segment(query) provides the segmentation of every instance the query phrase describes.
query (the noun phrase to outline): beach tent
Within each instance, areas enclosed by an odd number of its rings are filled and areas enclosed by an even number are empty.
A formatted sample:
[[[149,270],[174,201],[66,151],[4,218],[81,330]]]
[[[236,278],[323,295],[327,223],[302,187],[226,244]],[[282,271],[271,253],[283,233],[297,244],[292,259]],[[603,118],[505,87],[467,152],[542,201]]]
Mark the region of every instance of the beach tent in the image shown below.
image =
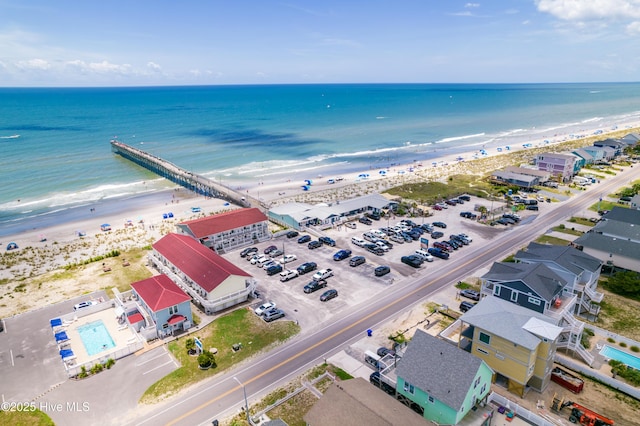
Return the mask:
[[[77,232],[76,230],[76,234],[81,237],[86,236],[86,232],[81,230],[78,230]]]
[[[168,219],[168,217],[167,213],[163,213],[163,219]]]
[[[173,218],[174,216],[172,212],[168,212],[168,214],[167,214],[169,218]]]
[[[101,230],[103,231],[107,231],[111,230],[111,225],[107,223],[101,225]]]
[[[14,242],[11,242],[7,245],[6,250],[11,250],[18,249],[18,245]]]
[[[55,338],[57,343],[63,342],[69,340],[69,339],[65,331],[62,331],[55,334]]]
[[[379,173],[380,175],[385,176],[387,174],[386,170],[380,170]]]

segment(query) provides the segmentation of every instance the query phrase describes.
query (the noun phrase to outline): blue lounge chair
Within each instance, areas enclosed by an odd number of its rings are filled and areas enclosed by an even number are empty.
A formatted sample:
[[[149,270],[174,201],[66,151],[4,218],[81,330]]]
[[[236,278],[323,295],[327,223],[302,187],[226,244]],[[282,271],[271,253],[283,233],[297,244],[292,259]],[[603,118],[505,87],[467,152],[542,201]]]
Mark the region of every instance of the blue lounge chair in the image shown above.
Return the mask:
[[[58,343],[69,340],[69,339],[65,331],[62,331],[55,334],[55,336],[56,342]]]
[[[60,318],[50,319],[50,325],[52,328],[57,327],[63,326],[62,321]]]

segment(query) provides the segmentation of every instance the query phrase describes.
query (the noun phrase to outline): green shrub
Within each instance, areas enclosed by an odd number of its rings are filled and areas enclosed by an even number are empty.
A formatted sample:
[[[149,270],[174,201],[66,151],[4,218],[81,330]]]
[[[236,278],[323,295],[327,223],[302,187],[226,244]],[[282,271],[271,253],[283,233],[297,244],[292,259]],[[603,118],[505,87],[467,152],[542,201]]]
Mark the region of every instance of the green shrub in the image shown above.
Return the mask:
[[[115,364],[115,360],[112,358],[110,358],[105,362],[104,367],[108,369],[109,369]]]
[[[79,378],[86,378],[88,375],[87,371],[85,366],[84,365],[81,367],[81,371],[78,375]]]
[[[630,347],[630,349],[631,351],[636,353],[640,352],[640,348],[637,346],[634,345]]]
[[[608,340],[607,341],[610,343],[615,343],[615,339],[614,339],[610,337],[606,339]]]
[[[102,371],[104,367],[103,366],[102,364],[95,364],[91,369],[91,373],[94,374],[96,374]]]
[[[619,345],[621,347],[626,348],[627,346],[628,345],[624,342],[620,342]]]

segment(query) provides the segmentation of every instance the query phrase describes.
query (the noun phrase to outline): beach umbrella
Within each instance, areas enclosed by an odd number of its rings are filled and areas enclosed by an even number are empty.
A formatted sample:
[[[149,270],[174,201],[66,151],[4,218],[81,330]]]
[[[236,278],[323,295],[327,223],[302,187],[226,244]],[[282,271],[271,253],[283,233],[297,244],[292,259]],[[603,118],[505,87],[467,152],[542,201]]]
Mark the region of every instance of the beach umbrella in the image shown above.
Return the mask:
[[[305,191],[308,191],[310,189],[308,185],[304,185],[300,187]]]
[[[305,181],[305,185],[312,185],[312,180],[305,180],[304,183]]]
[[[386,175],[387,172],[384,170],[380,170],[379,173],[381,175]]]

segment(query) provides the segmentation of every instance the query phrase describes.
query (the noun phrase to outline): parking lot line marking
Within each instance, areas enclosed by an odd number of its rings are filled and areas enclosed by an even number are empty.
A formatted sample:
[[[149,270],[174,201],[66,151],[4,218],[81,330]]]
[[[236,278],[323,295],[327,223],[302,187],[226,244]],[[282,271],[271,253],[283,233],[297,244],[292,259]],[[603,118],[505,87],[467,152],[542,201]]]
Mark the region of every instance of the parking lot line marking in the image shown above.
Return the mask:
[[[166,349],[165,352],[151,358],[147,360],[137,363],[136,364],[137,366],[141,366],[156,359],[164,356],[167,355]]]
[[[11,349],[10,352],[12,367],[14,367],[15,366],[14,361],[14,359],[13,354]]]
[[[163,364],[162,364],[143,373],[143,375],[145,375],[154,371],[165,366],[166,365],[173,363],[173,360],[169,360],[171,361],[168,361]]]

